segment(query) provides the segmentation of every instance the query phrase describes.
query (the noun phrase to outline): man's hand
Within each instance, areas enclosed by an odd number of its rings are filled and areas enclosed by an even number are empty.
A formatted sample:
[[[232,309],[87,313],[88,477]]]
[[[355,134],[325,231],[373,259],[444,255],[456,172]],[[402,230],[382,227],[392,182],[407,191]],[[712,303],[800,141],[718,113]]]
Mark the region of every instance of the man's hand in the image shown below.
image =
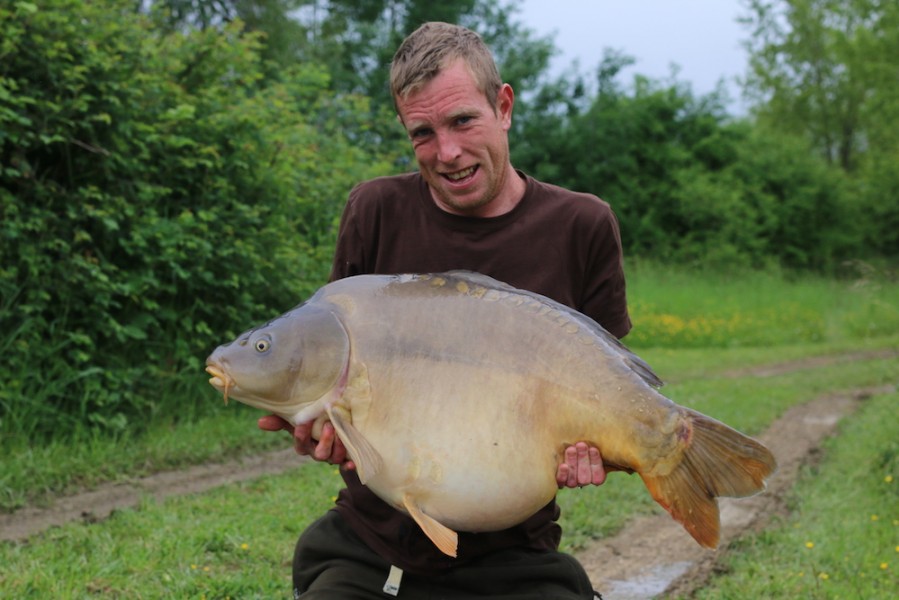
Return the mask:
[[[347,453],[345,447],[337,435],[333,425],[329,422],[323,423],[320,438],[317,440],[312,437],[313,422],[294,426],[282,418],[275,415],[268,415],[257,420],[259,428],[266,431],[277,431],[284,430],[290,432],[293,437],[295,450],[298,454],[311,457],[316,460],[340,465],[348,469],[355,469],[354,463],[347,459]]]
[[[584,442],[579,442],[573,446],[568,447],[565,452],[564,460],[559,466],[557,473],[557,481],[560,487],[574,488],[592,484],[599,485],[605,481],[606,473],[598,448],[590,447]]]

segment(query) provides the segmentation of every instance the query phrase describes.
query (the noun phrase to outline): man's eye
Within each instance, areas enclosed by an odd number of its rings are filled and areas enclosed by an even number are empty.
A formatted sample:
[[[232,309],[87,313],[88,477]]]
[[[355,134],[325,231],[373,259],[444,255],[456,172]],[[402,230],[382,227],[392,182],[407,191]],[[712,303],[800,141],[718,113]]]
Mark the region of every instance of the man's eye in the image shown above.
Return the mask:
[[[412,132],[412,137],[415,138],[421,138],[426,137],[432,133],[432,130],[428,129],[419,129]]]
[[[468,116],[464,116],[456,118],[456,123],[459,125],[463,125],[467,124],[472,121],[472,117]]]

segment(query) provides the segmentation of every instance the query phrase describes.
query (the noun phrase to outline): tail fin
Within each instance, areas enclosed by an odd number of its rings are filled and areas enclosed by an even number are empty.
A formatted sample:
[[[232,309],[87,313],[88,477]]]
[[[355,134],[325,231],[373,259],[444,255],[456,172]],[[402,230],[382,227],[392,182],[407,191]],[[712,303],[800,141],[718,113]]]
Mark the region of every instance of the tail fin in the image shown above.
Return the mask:
[[[687,408],[690,431],[686,434],[686,444],[681,461],[669,474],[662,476],[641,475],[652,497],[670,513],[672,517],[682,525],[700,545],[709,548],[717,547],[720,531],[719,511],[716,498],[720,496],[741,497],[753,495],[765,489],[765,479],[776,470],[776,462],[772,454],[764,445],[718,421]]]

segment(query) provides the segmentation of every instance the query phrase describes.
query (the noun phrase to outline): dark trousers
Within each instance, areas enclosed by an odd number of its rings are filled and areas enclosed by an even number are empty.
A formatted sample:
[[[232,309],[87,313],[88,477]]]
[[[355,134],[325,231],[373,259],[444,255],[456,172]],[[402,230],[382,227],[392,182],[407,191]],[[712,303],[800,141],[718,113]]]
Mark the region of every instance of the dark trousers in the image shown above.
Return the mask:
[[[588,576],[580,564],[571,556],[564,553],[521,549],[511,549],[493,553],[474,562],[464,564],[443,575],[424,577],[404,572],[396,597],[400,599],[431,600],[478,598],[486,597],[507,600],[591,600],[595,597]],[[391,566],[366,546],[334,511],[330,511],[304,531],[297,544],[293,564],[294,597],[303,600],[338,600],[369,599],[388,600],[393,597],[383,591]]]

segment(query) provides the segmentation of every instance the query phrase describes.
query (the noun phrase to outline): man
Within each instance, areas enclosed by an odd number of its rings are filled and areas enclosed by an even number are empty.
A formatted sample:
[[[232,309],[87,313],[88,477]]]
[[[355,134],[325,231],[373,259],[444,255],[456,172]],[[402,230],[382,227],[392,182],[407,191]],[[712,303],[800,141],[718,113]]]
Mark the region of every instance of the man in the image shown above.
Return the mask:
[[[541,293],[591,316],[616,336],[623,337],[631,327],[626,305],[618,224],[609,206],[597,198],[541,183],[514,169],[510,161],[508,138],[514,100],[513,89],[500,80],[492,55],[475,32],[446,23],[427,23],[408,37],[397,50],[391,69],[391,87],[399,119],[410,137],[420,172],[362,182],[351,192],[340,226],[331,280],[366,273],[437,272],[454,269],[476,270],[518,287]],[[556,523],[559,513],[555,500],[524,523],[502,532],[460,533],[458,558],[443,556],[409,517],[387,505],[360,483],[333,428],[327,425],[318,440],[311,439],[309,426],[292,427],[273,415],[259,419],[262,430],[293,430],[297,452],[340,464],[347,488],[340,492],[336,507],[307,529],[298,542],[294,562],[294,594],[301,598],[384,598],[386,589],[402,598],[594,598],[585,570],[571,557],[557,551],[561,530]],[[567,449],[557,474],[560,485],[602,484],[605,476],[598,450],[581,442]]]

